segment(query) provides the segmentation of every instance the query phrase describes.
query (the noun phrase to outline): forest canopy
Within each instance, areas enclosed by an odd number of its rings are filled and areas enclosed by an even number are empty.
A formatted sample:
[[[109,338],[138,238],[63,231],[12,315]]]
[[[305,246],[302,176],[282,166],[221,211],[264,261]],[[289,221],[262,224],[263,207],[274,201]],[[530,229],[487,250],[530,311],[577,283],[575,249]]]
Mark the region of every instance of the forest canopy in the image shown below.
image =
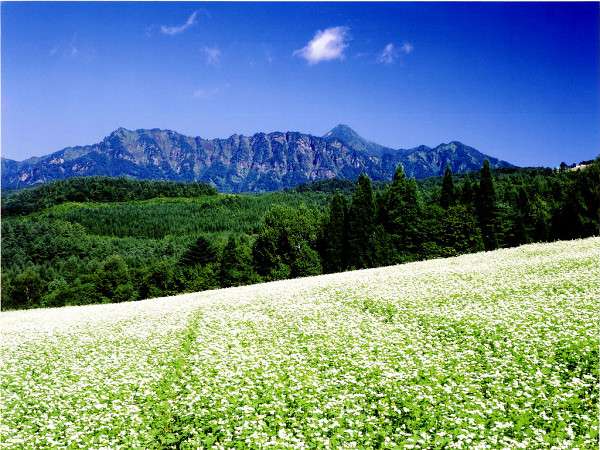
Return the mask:
[[[600,163],[599,159],[581,168],[491,170],[486,162],[479,173],[456,176],[447,167],[444,176],[418,181],[407,177],[400,165],[391,183],[373,183],[365,174],[353,183],[347,180],[327,180],[300,186],[292,191],[258,194],[219,194],[210,186],[198,183],[186,184],[101,177],[73,178],[2,196],[2,309],[27,308],[127,301],[288,278],[402,263],[537,242],[581,238],[600,234]]]

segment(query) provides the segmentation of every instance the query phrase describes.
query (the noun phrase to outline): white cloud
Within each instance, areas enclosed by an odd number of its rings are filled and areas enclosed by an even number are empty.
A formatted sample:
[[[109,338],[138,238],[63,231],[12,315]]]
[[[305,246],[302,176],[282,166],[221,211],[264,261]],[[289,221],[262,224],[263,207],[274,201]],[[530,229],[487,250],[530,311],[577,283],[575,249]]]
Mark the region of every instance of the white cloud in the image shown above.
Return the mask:
[[[379,54],[377,58],[377,62],[384,64],[391,64],[395,62],[401,54],[407,55],[411,53],[414,48],[412,44],[408,42],[404,42],[398,49],[393,43],[388,43],[384,48]]]
[[[384,64],[391,64],[395,61],[398,56],[398,51],[395,47],[393,43],[388,43],[384,48],[379,55],[377,59],[378,62]]]
[[[400,51],[403,53],[407,55],[411,53],[414,49],[413,45],[409,42],[404,42],[400,49]]]
[[[201,50],[205,58],[205,60],[206,64],[215,66],[219,64],[221,55],[221,50],[217,47],[210,47],[206,46]]]
[[[161,33],[168,35],[174,35],[179,34],[185,31],[191,27],[195,24],[198,12],[194,11],[187,19],[185,23],[181,25],[177,26],[170,26],[162,25],[160,28]]]
[[[344,58],[344,51],[348,46],[348,33],[349,29],[346,27],[339,26],[317,31],[312,40],[308,42],[304,48],[295,51],[294,55],[304,58],[310,65],[316,64],[322,61],[326,61]]]

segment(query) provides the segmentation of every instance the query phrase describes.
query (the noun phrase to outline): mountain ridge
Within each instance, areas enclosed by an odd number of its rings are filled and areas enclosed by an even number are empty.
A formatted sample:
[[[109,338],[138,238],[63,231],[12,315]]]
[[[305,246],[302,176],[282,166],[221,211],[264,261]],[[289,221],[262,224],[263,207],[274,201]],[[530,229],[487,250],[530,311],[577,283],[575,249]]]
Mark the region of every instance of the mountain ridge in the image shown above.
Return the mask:
[[[419,178],[441,175],[448,163],[456,174],[480,169],[484,159],[488,159],[492,167],[514,167],[509,163],[485,154],[456,140],[433,147],[420,146],[409,149],[395,149],[380,145],[363,138],[349,126],[340,124],[321,137],[295,131],[258,132],[250,136],[235,133],[227,138],[206,139],[199,136],[187,136],[172,130],[156,128],[131,130],[120,126],[96,144],[67,147],[44,156],[18,161],[2,158],[2,186],[6,188],[19,188],[76,176],[128,176],[141,179],[160,179],[176,181],[205,181],[224,192],[269,191],[293,187],[301,183],[332,178],[354,179],[363,171],[375,180],[390,180],[398,164],[402,164],[407,174]]]

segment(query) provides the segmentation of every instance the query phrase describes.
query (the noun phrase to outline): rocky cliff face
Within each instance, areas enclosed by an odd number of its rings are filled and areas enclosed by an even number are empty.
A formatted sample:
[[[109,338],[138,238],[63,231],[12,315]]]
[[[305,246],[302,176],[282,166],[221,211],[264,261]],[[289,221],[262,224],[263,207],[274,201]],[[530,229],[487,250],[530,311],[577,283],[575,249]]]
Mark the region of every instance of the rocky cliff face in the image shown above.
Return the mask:
[[[406,150],[395,150],[364,140],[348,127],[339,125],[323,137],[293,132],[258,133],[252,136],[234,135],[226,139],[207,139],[186,136],[169,130],[151,129],[130,130],[119,128],[97,144],[79,147],[70,147],[45,156],[19,162],[2,158],[2,187],[17,188],[69,177],[98,175],[117,176],[129,176],[142,179],[162,179],[180,181],[203,181],[211,183],[221,192],[265,191],[276,190],[315,180],[339,177],[353,179],[365,171],[373,180],[390,180],[398,163],[402,163],[408,175],[420,178],[442,174],[446,164],[450,164],[455,173],[479,170],[484,159],[489,159],[492,167],[510,167],[509,163],[487,156],[456,141],[433,148],[423,146]]]

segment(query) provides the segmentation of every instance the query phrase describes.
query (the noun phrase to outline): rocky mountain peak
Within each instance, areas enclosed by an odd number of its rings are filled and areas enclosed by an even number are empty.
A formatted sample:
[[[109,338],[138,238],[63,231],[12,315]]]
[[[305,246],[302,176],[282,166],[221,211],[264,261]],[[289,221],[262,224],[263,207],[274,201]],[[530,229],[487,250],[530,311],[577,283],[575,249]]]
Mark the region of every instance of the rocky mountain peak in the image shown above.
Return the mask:
[[[390,180],[398,164],[402,164],[408,176],[422,178],[441,174],[448,162],[456,173],[479,170],[485,158],[489,159],[492,167],[511,167],[509,163],[485,155],[477,150],[455,141],[432,148],[422,146],[407,150],[401,150],[385,147],[363,138],[347,125],[339,124],[322,137],[291,131],[283,132],[259,133],[246,137],[235,134],[228,138],[207,140],[157,128],[130,130],[121,126],[97,144],[66,148],[45,156],[20,162],[2,159],[2,186],[16,188],[76,176],[106,175],[113,176],[127,176],[143,179],[161,179],[179,181],[202,181],[210,183],[222,192],[259,191],[277,190],[316,180],[333,178],[354,179],[362,172],[366,172],[373,180]]]
[[[323,136],[326,138],[336,138],[342,140],[355,140],[366,141],[358,133],[349,126],[344,124],[338,124]]]

